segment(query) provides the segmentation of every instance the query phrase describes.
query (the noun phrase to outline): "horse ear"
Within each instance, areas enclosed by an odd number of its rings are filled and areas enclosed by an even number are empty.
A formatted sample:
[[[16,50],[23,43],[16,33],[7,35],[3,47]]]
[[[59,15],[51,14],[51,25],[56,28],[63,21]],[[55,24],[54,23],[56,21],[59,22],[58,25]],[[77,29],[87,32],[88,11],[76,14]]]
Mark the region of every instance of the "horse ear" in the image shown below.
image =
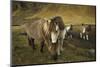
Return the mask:
[[[46,21],[50,23],[52,21],[49,19]]]

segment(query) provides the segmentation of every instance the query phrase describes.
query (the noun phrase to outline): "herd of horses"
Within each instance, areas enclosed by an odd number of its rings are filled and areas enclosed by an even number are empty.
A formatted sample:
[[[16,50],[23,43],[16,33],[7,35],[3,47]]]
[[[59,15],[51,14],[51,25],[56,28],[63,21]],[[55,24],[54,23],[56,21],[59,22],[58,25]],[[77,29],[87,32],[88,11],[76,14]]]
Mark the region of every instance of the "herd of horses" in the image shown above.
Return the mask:
[[[26,23],[22,25],[23,28],[25,33],[27,34],[28,41],[30,46],[34,49],[36,48],[35,43],[34,43],[36,39],[40,44],[38,45],[42,46],[38,49],[40,49],[40,52],[44,52],[44,46],[46,46],[46,49],[47,47],[49,53],[52,58],[52,59],[57,60],[58,56],[62,54],[61,53],[63,50],[63,43],[66,36],[69,38],[73,38],[72,32],[73,30],[73,25],[71,25],[71,24],[67,26],[65,25],[63,20],[62,17],[58,16],[56,16],[52,17],[47,19],[48,18],[42,18],[34,19],[33,22],[29,23]],[[82,24],[82,29],[80,33],[80,38],[84,39],[89,40],[89,36],[88,34],[91,30],[91,25],[87,25],[87,26],[84,24]]]

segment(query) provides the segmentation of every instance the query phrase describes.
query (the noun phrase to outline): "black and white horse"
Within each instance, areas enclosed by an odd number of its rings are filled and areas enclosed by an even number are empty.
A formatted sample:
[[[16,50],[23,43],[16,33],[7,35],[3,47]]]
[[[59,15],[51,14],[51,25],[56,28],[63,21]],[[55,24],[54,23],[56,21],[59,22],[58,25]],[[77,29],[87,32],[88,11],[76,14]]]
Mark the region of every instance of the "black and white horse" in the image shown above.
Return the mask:
[[[85,40],[89,40],[89,34],[91,30],[91,25],[88,25],[82,24],[80,35],[80,39],[81,38]]]

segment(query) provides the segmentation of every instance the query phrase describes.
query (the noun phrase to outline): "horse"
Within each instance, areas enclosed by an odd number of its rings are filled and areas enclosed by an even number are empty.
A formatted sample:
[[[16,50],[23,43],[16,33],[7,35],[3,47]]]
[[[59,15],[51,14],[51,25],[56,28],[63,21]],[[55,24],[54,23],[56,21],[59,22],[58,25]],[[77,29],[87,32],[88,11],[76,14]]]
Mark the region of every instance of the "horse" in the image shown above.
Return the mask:
[[[32,20],[34,21],[30,23],[26,23],[23,25],[22,26],[27,35],[28,39],[29,45],[32,46],[33,49],[35,49],[34,39],[35,40],[37,40],[40,44],[41,46],[40,51],[43,52],[44,45],[46,45],[47,48],[51,55],[51,57],[52,55],[54,59],[57,59],[57,56],[60,55],[61,48],[63,44],[63,41],[65,37],[65,26],[61,17],[60,16],[56,16],[49,19],[43,18],[41,18],[36,20]]]
[[[80,38],[84,39],[85,40],[89,40],[89,34],[91,30],[91,25],[88,25],[82,24],[82,28],[80,34]]]
[[[71,38],[72,40],[72,33],[73,27],[71,23],[70,25],[66,26],[66,36],[67,38]]]

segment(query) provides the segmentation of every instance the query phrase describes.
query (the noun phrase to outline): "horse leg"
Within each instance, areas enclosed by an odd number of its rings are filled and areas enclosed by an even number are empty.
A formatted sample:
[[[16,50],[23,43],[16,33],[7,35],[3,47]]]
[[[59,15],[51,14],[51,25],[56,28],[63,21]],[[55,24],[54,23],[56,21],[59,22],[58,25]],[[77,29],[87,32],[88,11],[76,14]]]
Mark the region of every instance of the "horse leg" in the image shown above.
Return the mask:
[[[89,40],[88,35],[87,33],[86,35],[86,39]]]
[[[72,34],[70,34],[70,38],[72,39]]]
[[[82,39],[86,40],[84,39],[86,39],[86,34],[84,33],[82,33]]]
[[[52,55],[54,60],[57,60],[58,57],[57,50],[58,47],[56,46],[59,44],[55,43],[53,45],[53,51],[54,51],[53,55]]]
[[[60,45],[60,50],[63,51],[64,50],[63,45],[63,40],[65,39],[62,39],[60,44],[61,46]]]
[[[57,51],[56,49],[57,53],[58,57],[61,53],[61,51],[65,50],[63,48],[63,39],[59,39],[61,40],[58,40],[58,43],[56,47]]]
[[[85,40],[86,36],[87,35],[83,35],[83,39]]]
[[[68,36],[68,40],[70,37],[70,33]]]
[[[57,49],[57,55],[60,55],[61,45],[62,44],[58,44]]]
[[[28,42],[30,47],[32,45],[31,40],[32,39],[28,37]]]
[[[80,33],[80,38],[82,38],[82,33]]]
[[[28,41],[30,46],[34,49],[35,49],[34,40],[33,38],[28,37]]]
[[[41,49],[40,50],[43,54],[44,42],[43,40],[41,43],[41,48],[40,46]]]
[[[31,38],[32,48],[35,49],[37,49],[35,47],[34,40],[35,39]]]

